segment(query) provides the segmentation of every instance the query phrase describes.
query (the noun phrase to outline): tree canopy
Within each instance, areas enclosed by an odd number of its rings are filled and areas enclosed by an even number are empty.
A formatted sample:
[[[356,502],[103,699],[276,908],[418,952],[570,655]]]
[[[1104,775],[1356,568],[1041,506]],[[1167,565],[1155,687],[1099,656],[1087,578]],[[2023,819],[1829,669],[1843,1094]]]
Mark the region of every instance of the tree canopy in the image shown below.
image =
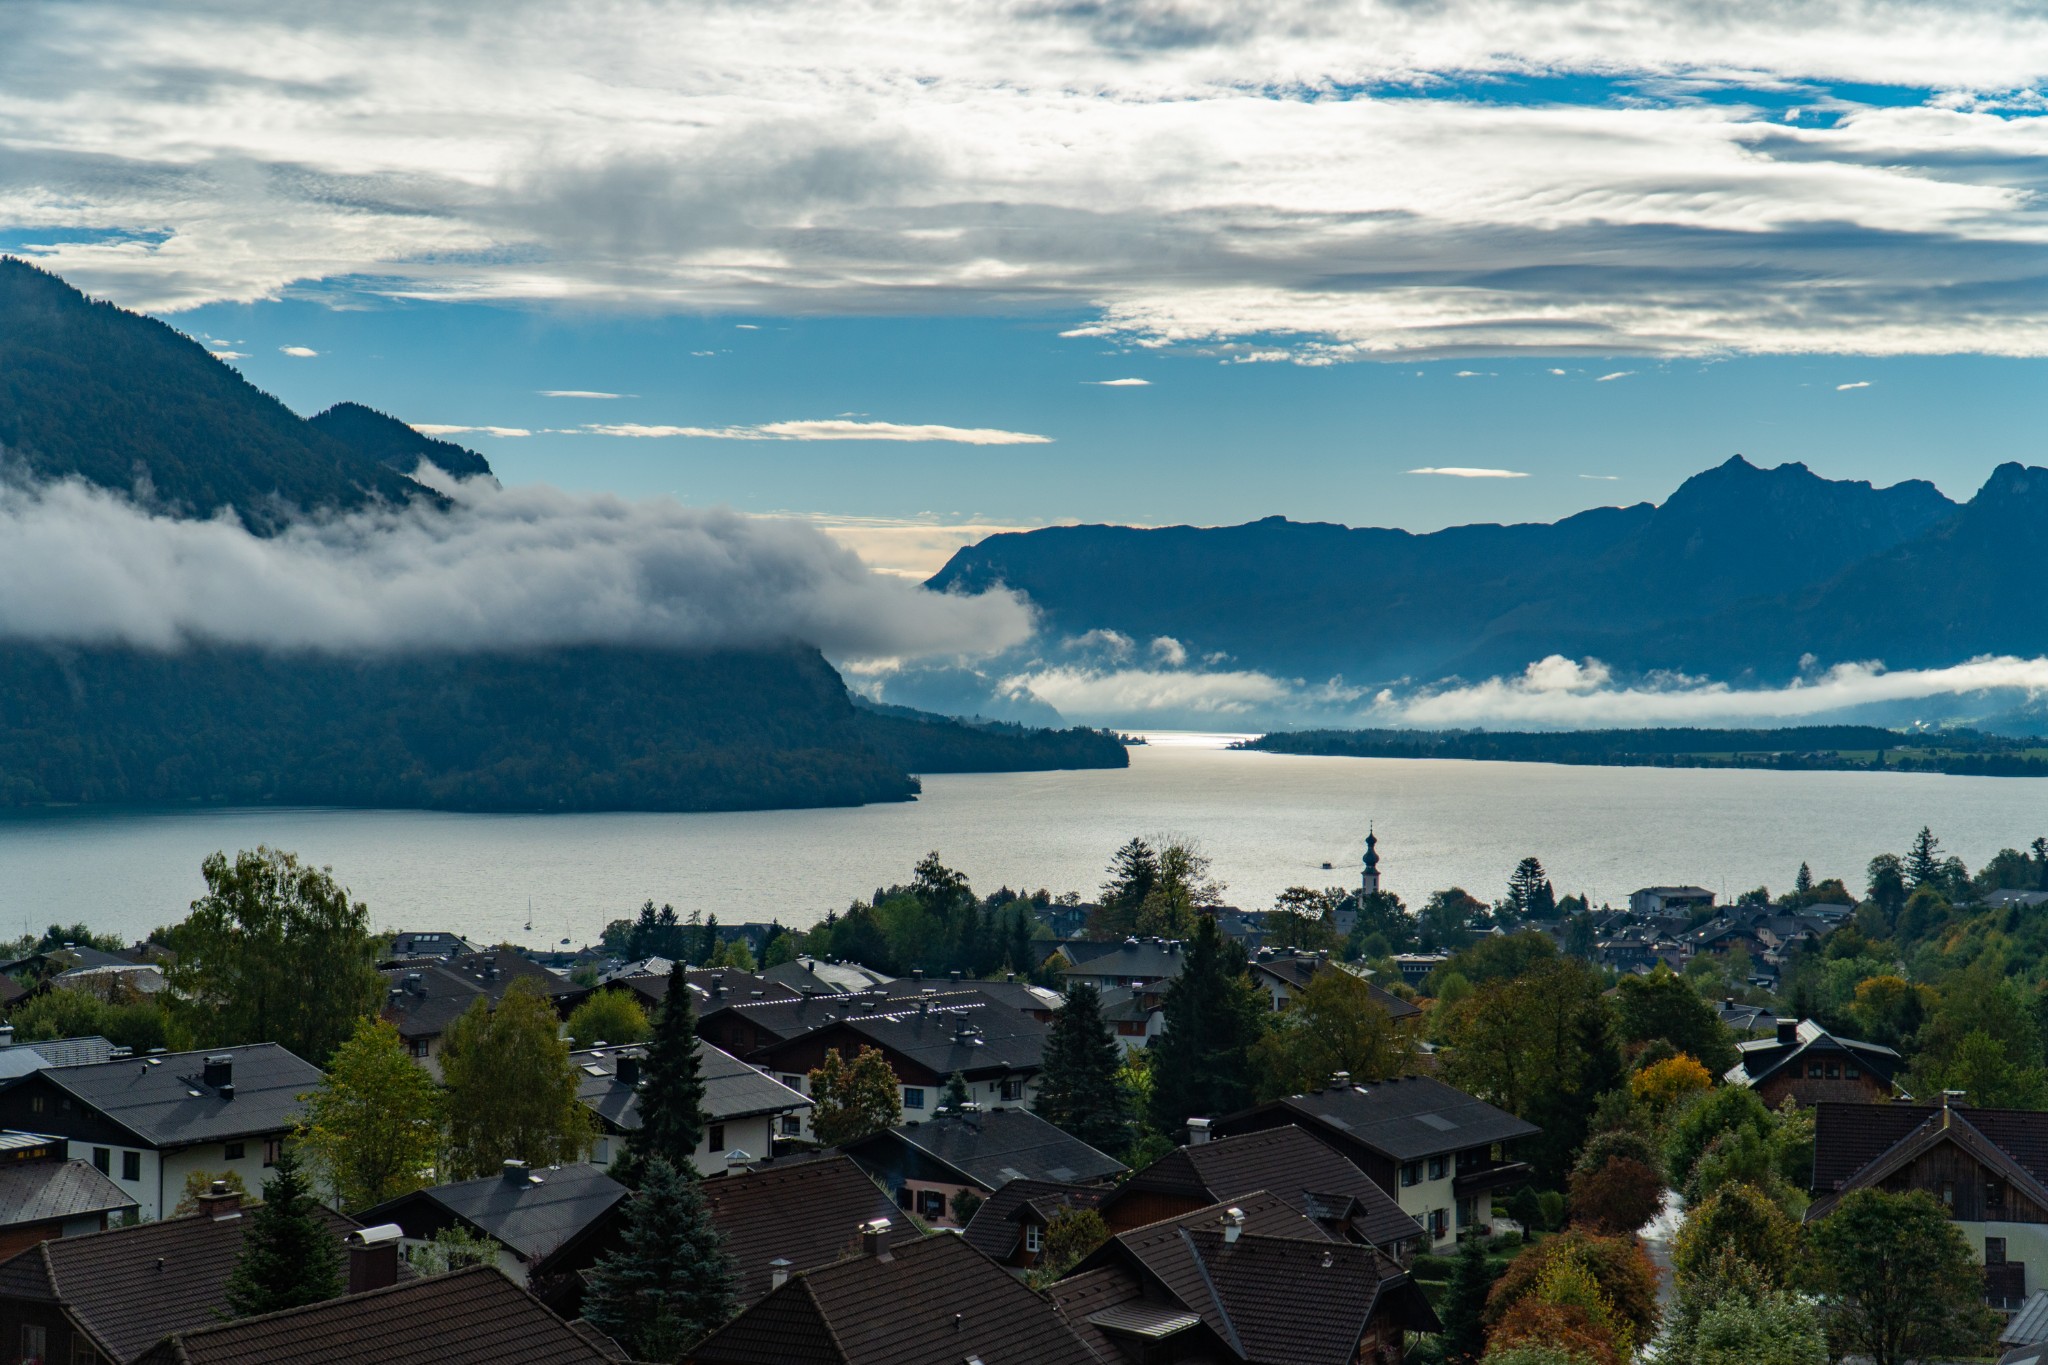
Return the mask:
[[[307,1095],[298,1135],[300,1148],[342,1209],[367,1208],[426,1185],[440,1146],[441,1091],[430,1076],[409,1057],[394,1024],[366,1015],[351,1038],[338,1049],[323,1083]]]
[[[505,1160],[521,1160],[538,1165],[579,1160],[596,1135],[594,1118],[577,1098],[577,1073],[569,1060],[569,1044],[558,1035],[560,1022],[550,1002],[530,980],[515,980],[494,1009],[481,997],[445,1031],[440,1061],[447,1094],[449,1175],[459,1180],[497,1173]]]

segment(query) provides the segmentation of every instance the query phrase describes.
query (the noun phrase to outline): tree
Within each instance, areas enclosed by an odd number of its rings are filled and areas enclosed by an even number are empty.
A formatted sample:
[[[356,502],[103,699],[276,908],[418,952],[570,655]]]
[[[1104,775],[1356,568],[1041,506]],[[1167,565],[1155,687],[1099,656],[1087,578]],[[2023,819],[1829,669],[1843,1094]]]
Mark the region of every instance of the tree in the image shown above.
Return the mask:
[[[1539,859],[1529,855],[1520,861],[1509,878],[1506,901],[1509,908],[1517,917],[1544,920],[1556,918],[1556,897]]]
[[[1083,1259],[1109,1239],[1110,1229],[1100,1213],[1091,1208],[1064,1207],[1057,1210],[1047,1225],[1039,1261],[1027,1277],[1027,1283],[1041,1292],[1066,1275]]]
[[[1802,861],[1795,878],[1795,893],[1803,905],[1814,888],[1814,881],[1808,862]]]
[[[1685,1349],[1664,1357],[1676,1365],[1825,1365],[1829,1358],[1825,1333],[1813,1305],[1801,1297],[1778,1291],[1757,1296],[1727,1295],[1701,1309]]]
[[[324,1301],[339,1296],[344,1288],[339,1242],[301,1172],[296,1153],[288,1144],[279,1155],[272,1176],[263,1186],[263,1201],[246,1215],[249,1221],[237,1258],[223,1289],[226,1306],[234,1317],[246,1317]]]
[[[2015,1063],[2004,1045],[1980,1028],[1965,1035],[1945,1064],[1916,1066],[1915,1076],[1924,1076],[1929,1091],[1950,1090],[1961,1092],[1969,1104],[1983,1108],[2034,1110],[2048,1109],[2048,1071],[2039,1065]]]
[[[462,1225],[452,1225],[437,1231],[427,1242],[406,1249],[406,1260],[416,1275],[424,1276],[444,1274],[474,1266],[495,1264],[501,1246],[493,1238],[472,1232]]]
[[[425,1186],[440,1144],[441,1091],[430,1076],[409,1057],[394,1025],[371,1015],[360,1022],[353,1036],[337,1050],[324,1082],[301,1098],[305,1103],[297,1143],[339,1207],[363,1209]]]
[[[641,1188],[628,1204],[619,1248],[601,1257],[589,1273],[583,1314],[590,1323],[625,1347],[635,1361],[669,1362],[681,1361],[684,1352],[731,1317],[737,1305],[733,1289],[737,1271],[697,1183],[657,1155],[646,1163]]]
[[[659,1010],[642,1063],[638,1107],[641,1126],[629,1133],[622,1156],[615,1164],[615,1176],[628,1185],[637,1185],[645,1165],[658,1157],[680,1172],[694,1172],[693,1157],[704,1136],[704,1087],[693,1005],[688,990],[676,980]]]
[[[1713,1281],[1724,1258],[1733,1257],[1754,1270],[1765,1288],[1784,1288],[1790,1284],[1798,1263],[1798,1227],[1779,1205],[1756,1188],[1740,1182],[1722,1186],[1690,1209],[1671,1248],[1675,1280],[1683,1287],[1694,1287]]]
[[[1738,1058],[1730,1033],[1699,993],[1684,979],[1662,964],[1647,976],[1623,975],[1617,989],[1617,1021],[1622,1042],[1636,1046],[1660,1039],[1698,1060],[1715,1077],[1734,1067]]]
[[[1394,1078],[1413,1071],[1415,1050],[1412,1041],[1397,1028],[1364,979],[1342,968],[1328,967],[1315,973],[1253,1050],[1260,1100],[1317,1089],[1328,1085],[1334,1072],[1344,1071],[1361,1080]]]
[[[1485,1302],[1493,1281],[1482,1239],[1470,1232],[1460,1238],[1458,1256],[1449,1273],[1440,1313],[1443,1330],[1441,1343],[1445,1365],[1474,1365],[1486,1351]]]
[[[1868,1188],[1850,1191],[1806,1236],[1812,1268],[1826,1297],[1825,1319],[1831,1343],[1838,1353],[1864,1355],[1876,1365],[1900,1365],[1909,1360],[1984,1354],[1989,1348],[1996,1317],[1982,1304],[1983,1276],[1964,1237],[1933,1196],[1921,1190],[1898,1195]]]
[[[809,1091],[814,1104],[812,1123],[818,1141],[827,1146],[841,1146],[901,1122],[900,1086],[881,1051],[871,1046],[864,1046],[849,1064],[839,1052],[828,1051],[819,1067],[808,1074]]]
[[[1695,1058],[1681,1053],[1660,1060],[1635,1072],[1629,1079],[1629,1092],[1632,1098],[1647,1107],[1652,1115],[1660,1115],[1673,1106],[1711,1088],[1714,1077]]]
[[[1906,869],[1896,854],[1878,854],[1870,861],[1867,871],[1867,899],[1875,903],[1887,918],[1886,926],[1888,930],[1888,918],[1904,906],[1907,894]]]
[[[1930,1010],[1938,1004],[1939,998],[1931,988],[1912,984],[1895,974],[1888,973],[1865,979],[1856,986],[1850,1012],[1864,1039],[1895,1049],[1904,1049],[1919,1032]]]
[[[1574,1227],[1526,1250],[1510,1264],[1489,1295],[1486,1312],[1488,1326],[1498,1325],[1517,1302],[1538,1292],[1551,1266],[1562,1260],[1581,1264],[1611,1305],[1617,1322],[1625,1326],[1632,1341],[1648,1342],[1658,1324],[1657,1272],[1637,1238],[1600,1236]]]
[[[602,1044],[620,1046],[642,1042],[649,1034],[649,1021],[646,1013],[629,992],[621,989],[595,991],[572,1011],[567,1022],[571,1042],[576,1049],[586,1049]]]
[[[1453,950],[1463,946],[1472,937],[1467,926],[1472,917],[1485,912],[1486,906],[1461,888],[1453,887],[1431,893],[1418,916],[1420,936],[1425,947]]]
[[[271,1041],[322,1066],[353,1031],[358,1020],[375,1009],[383,987],[374,966],[375,941],[370,932],[367,908],[335,883],[330,869],[302,866],[294,854],[263,848],[238,854],[232,865],[218,852],[201,864],[208,893],[192,903],[190,916],[169,935],[178,958],[165,973],[173,1021],[200,1047]]]
[[[1616,1155],[1594,1166],[1575,1169],[1569,1181],[1569,1204],[1573,1220],[1603,1234],[1634,1234],[1654,1218],[1661,1208],[1666,1187],[1659,1169],[1633,1156]]]
[[[1491,1339],[1504,1346],[1519,1343],[1563,1347],[1600,1365],[1628,1365],[1635,1339],[1631,1325],[1622,1319],[1583,1255],[1568,1251],[1545,1259],[1532,1284],[1502,1313],[1492,1327]]]
[[[1098,1150],[1119,1154],[1129,1146],[1130,1107],[1121,1074],[1124,1065],[1120,1049],[1101,1017],[1099,990],[1088,983],[1076,983],[1068,988],[1063,1005],[1055,1013],[1045,1041],[1042,1069],[1033,1108],[1036,1115]]]
[[[963,1073],[956,1069],[951,1075],[942,1089],[938,1101],[938,1107],[956,1113],[963,1110],[972,1102],[971,1094]]]
[[[1121,938],[1135,931],[1139,909],[1150,894],[1159,877],[1158,857],[1143,839],[1133,838],[1113,855],[1108,871],[1108,879],[1101,889],[1098,904],[1089,917],[1088,936],[1094,939]]]
[[[188,1173],[183,1186],[183,1196],[173,1211],[173,1216],[184,1216],[198,1211],[201,1207],[200,1197],[209,1193],[216,1182],[221,1183],[228,1192],[247,1199],[248,1193],[246,1184],[239,1172],[230,1168],[217,1172],[195,1170]]]
[[[1685,1105],[1673,1118],[1665,1149],[1667,1168],[1673,1182],[1681,1186],[1690,1178],[1693,1168],[1710,1143],[1722,1133],[1746,1127],[1767,1135],[1771,1128],[1771,1115],[1752,1089],[1741,1086],[1728,1086],[1706,1091]]]
[[[450,1177],[460,1180],[496,1173],[509,1158],[545,1164],[577,1160],[595,1137],[594,1120],[578,1099],[578,1073],[569,1061],[569,1044],[558,1036],[559,1018],[536,984],[524,978],[514,981],[494,1010],[487,998],[480,998],[446,1030],[441,1060],[448,1115],[447,1163]]]
[[[1337,952],[1343,946],[1335,924],[1334,912],[1343,897],[1341,892],[1319,891],[1303,886],[1293,886],[1280,892],[1271,911],[1267,912],[1264,922],[1268,942],[1309,951]]]
[[[1916,836],[1903,862],[1903,866],[1908,885],[1915,889],[1928,884],[1941,885],[1943,864],[1939,841],[1931,832],[1930,828],[1923,826]]]
[[[1162,1132],[1180,1131],[1189,1117],[1221,1115],[1250,1105],[1255,1095],[1251,1052],[1265,1028],[1264,996],[1249,982],[1243,948],[1223,941],[1213,916],[1203,915],[1185,951],[1181,973],[1169,984],[1162,1002],[1165,1032],[1149,1049],[1152,1080],[1150,1120]]]

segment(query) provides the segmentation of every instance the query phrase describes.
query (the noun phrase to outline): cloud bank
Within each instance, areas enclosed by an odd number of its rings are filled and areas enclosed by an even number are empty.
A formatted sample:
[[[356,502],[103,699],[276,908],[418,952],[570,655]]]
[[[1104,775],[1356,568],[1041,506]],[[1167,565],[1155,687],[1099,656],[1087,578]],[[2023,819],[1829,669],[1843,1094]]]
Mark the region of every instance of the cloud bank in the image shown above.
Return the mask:
[[[916,443],[941,442],[977,445],[1049,444],[1052,438],[1043,435],[986,428],[964,428],[933,424],[903,424],[890,422],[827,419],[774,422],[747,426],[707,427],[625,423],[613,424],[587,424],[579,430],[589,434],[630,438],[665,438],[676,437],[755,441],[875,441]]]
[[[691,508],[662,497],[638,501],[476,481],[442,482],[450,507],[384,508],[300,523],[271,539],[255,537],[229,516],[196,522],[154,514],[119,496],[72,480],[37,488],[0,486],[0,638],[168,649],[199,643],[329,651],[475,650],[589,644],[708,648],[804,641],[841,660],[991,653],[1022,643],[1034,630],[1030,605],[1007,590],[968,596],[930,593],[904,579],[870,571],[854,553],[802,522]]]
[[[1411,355],[1803,352],[2048,354],[2040,198],[2048,159],[2048,11],[2016,0],[1793,0],[1765,7],[1692,0],[1248,0],[888,1],[849,6],[611,0],[569,4],[274,0],[78,0],[0,6],[0,224],[25,251],[93,291],[151,310],[326,290],[769,315],[1043,309],[1090,318],[1072,336],[1310,364]]]

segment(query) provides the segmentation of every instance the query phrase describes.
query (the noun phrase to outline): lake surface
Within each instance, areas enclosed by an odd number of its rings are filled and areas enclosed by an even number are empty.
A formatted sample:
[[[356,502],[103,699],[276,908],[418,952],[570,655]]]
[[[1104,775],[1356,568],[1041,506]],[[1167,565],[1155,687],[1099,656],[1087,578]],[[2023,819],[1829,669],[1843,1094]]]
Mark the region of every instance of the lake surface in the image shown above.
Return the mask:
[[[1262,909],[1285,886],[1352,884],[1368,819],[1377,824],[1385,885],[1415,907],[1431,890],[1455,884],[1492,899],[1521,855],[1539,855],[1559,890],[1617,902],[1641,884],[1697,883],[1731,895],[1760,884],[1786,889],[1801,861],[1860,890],[1864,865],[1877,851],[1900,851],[1923,823],[1972,866],[2048,831],[2048,780],[1895,774],[1658,769],[1274,755],[1225,750],[1226,736],[1159,734],[1127,770],[928,777],[921,801],[853,809],[712,814],[464,815],[425,812],[268,809],[14,816],[0,820],[0,933],[80,920],[132,938],[180,917],[203,887],[198,868],[207,853],[272,844],[333,868],[384,928],[451,929],[483,941],[581,944],[649,898],[733,921],[773,919],[801,926],[907,875],[918,856],[935,848],[984,892],[1000,885],[1092,893],[1113,850],[1133,835],[1190,834],[1208,851],[1234,905]]]

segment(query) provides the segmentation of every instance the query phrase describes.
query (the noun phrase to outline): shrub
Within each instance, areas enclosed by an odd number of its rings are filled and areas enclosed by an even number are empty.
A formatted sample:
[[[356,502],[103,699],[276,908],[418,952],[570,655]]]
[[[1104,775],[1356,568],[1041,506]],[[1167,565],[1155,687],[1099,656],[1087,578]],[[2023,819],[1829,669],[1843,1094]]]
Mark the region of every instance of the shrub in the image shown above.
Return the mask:
[[[1574,1260],[1588,1273],[1634,1341],[1649,1341],[1658,1323],[1657,1271],[1635,1238],[1602,1236],[1574,1227],[1524,1252],[1509,1266],[1489,1296],[1486,1313],[1488,1324],[1500,1323],[1519,1301],[1536,1294],[1550,1266],[1560,1260]]]
[[[1704,1092],[1712,1086],[1713,1078],[1705,1066],[1691,1056],[1681,1053],[1637,1071],[1628,1078],[1631,1097],[1656,1112],[1661,1112],[1697,1093]]]
[[[1575,1170],[1570,1179],[1570,1204],[1573,1220],[1602,1233],[1634,1233],[1655,1218],[1662,1205],[1666,1189],[1658,1171],[1631,1156],[1616,1156],[1593,1170]]]

